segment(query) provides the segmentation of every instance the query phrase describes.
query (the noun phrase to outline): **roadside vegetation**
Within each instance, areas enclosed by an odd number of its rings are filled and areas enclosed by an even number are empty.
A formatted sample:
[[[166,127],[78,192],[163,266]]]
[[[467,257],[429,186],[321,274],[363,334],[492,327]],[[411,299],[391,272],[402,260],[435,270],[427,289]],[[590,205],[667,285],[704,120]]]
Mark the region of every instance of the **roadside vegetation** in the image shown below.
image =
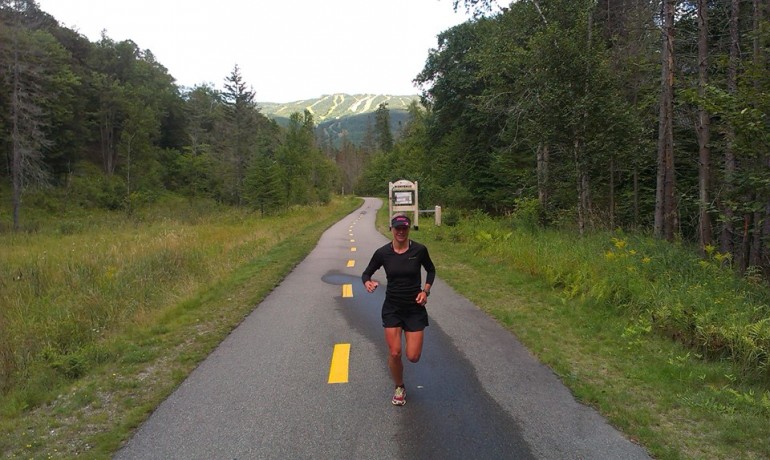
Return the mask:
[[[86,211],[53,216],[34,212],[35,231],[2,234],[0,309],[4,391],[0,405],[0,454],[8,458],[106,458],[308,252],[328,225],[355,209],[360,200],[335,198],[327,207],[295,208],[266,218],[246,210],[187,200],[164,200],[133,214]],[[597,409],[615,426],[657,458],[768,458],[770,449],[766,428],[770,412],[767,353],[768,288],[759,278],[735,276],[716,253],[704,261],[689,247],[617,232],[591,235],[577,240],[569,232],[541,229],[524,213],[502,219],[448,210],[441,228],[425,218],[413,238],[429,245],[443,279],[515,334],[542,362],[551,367],[579,400]],[[387,232],[387,206],[379,214],[380,229]]]
[[[285,127],[265,116],[236,64],[219,89],[208,83],[182,89],[150,50],[105,35],[94,43],[41,10],[34,0],[0,1],[0,43],[10,44],[0,61],[9,71],[0,76],[0,141],[6,156],[0,171],[0,457],[106,457],[313,246],[322,230],[353,209],[358,201],[335,194],[380,195],[388,182],[404,179],[419,183],[421,206],[441,205],[446,211],[444,227],[423,226],[415,238],[429,244],[443,278],[512,331],[583,400],[659,458],[770,458],[770,243],[769,17],[765,6],[742,7],[739,1],[604,2],[565,0],[515,2],[493,13],[490,0],[455,0],[452,5],[488,13],[442,32],[415,81],[423,96],[394,134],[387,103],[378,104],[360,144],[319,134],[311,111],[294,112]]]
[[[768,361],[770,292],[761,278],[736,276],[730,268],[722,268],[722,256],[714,251],[705,260],[684,244],[673,245],[654,238],[607,232],[576,239],[573,233],[539,228],[525,214],[497,220],[480,213],[447,213],[450,224],[437,227],[426,217],[411,237],[429,246],[441,278],[516,335],[542,362],[552,368],[580,401],[598,409],[613,425],[661,459],[754,459],[770,457],[770,440],[767,429],[770,418],[770,390]],[[379,216],[380,228],[387,233],[387,210]]]
[[[31,211],[29,232],[0,233],[0,385],[0,458],[108,458],[131,431],[175,388],[314,246],[324,230],[360,205],[360,199],[338,198],[323,206],[295,207],[269,216],[212,202],[170,198],[127,215],[122,212],[80,211],[51,215],[45,210]]]

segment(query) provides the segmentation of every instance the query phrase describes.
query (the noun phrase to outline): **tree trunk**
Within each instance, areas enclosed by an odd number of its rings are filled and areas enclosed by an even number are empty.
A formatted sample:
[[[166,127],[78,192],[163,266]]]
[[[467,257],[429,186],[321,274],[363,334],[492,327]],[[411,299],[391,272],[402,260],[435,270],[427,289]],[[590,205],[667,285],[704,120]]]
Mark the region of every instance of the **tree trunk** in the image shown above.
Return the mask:
[[[538,147],[537,156],[537,169],[538,191],[538,198],[541,210],[541,212],[545,214],[548,208],[549,194],[549,149],[548,145],[542,145]]]
[[[133,140],[135,136],[135,132],[131,134],[126,136],[127,140],[126,151],[126,211],[127,215],[131,216],[133,209],[132,210],[131,192],[131,166],[132,144]]]
[[[764,272],[766,277],[770,277],[770,244],[764,244],[760,250],[760,263],[763,267]],[[765,206],[762,233],[763,238],[767,238],[770,237],[770,197]],[[770,171],[770,159],[767,159],[766,166]]]
[[[633,179],[633,220],[635,229],[639,227],[640,223],[640,195],[639,172],[639,160],[638,155],[634,155],[633,162],[632,181]],[[638,101],[639,89],[638,85],[634,85],[634,90],[632,98],[632,106],[638,107]],[[635,76],[636,80],[639,77]]]
[[[745,212],[742,219],[743,225],[740,242],[735,259],[737,267],[740,273],[744,273],[748,267],[750,249],[752,218],[752,214],[748,212]]]
[[[661,74],[661,92],[660,97],[656,195],[654,227],[655,236],[671,241],[674,237],[674,233],[676,216],[674,166],[673,141],[673,76],[674,70],[673,63],[674,55],[673,48],[674,18],[675,0],[664,0],[663,7],[662,69]]]
[[[633,172],[633,198],[634,220],[634,227],[638,228],[640,224],[640,195],[639,172],[639,168],[635,161]]]
[[[19,230],[23,191],[28,185],[36,183],[44,184],[47,180],[47,173],[43,165],[43,150],[52,144],[46,137],[45,128],[48,123],[44,107],[50,102],[49,96],[41,86],[48,77],[48,69],[44,68],[46,50],[40,47],[29,38],[29,26],[23,23],[35,14],[36,4],[32,2],[14,2],[9,6],[16,11],[12,15],[12,23],[7,25],[10,33],[9,61],[4,63],[3,72],[7,72],[7,82],[10,92],[8,96],[10,132],[10,165],[13,224],[14,232]]]
[[[575,139],[573,143],[573,150],[576,172],[577,198],[577,211],[578,227],[580,236],[583,236],[585,232],[586,216],[585,217],[586,208],[585,206],[586,202],[585,198],[586,192],[584,188],[585,184],[584,177],[583,168],[581,164],[580,143],[578,139]]]
[[[616,206],[615,201],[615,159],[613,155],[610,160],[609,177],[609,226],[610,230],[615,229],[615,210]]]
[[[587,218],[587,223],[593,226],[594,223],[592,218],[593,214],[593,209],[591,196],[590,189],[590,177],[586,169],[585,165],[582,165],[581,170],[581,185],[582,195],[581,199],[585,217]]]
[[[724,253],[734,254],[734,225],[735,213],[730,201],[734,199],[734,184],[736,169],[736,162],[734,150],[735,136],[734,128],[728,123],[726,130],[726,144],[724,160],[724,178],[722,206],[722,213],[724,222],[720,238],[720,250]],[[731,0],[730,31],[730,48],[728,68],[727,89],[731,95],[737,95],[737,71],[740,58],[738,21],[740,10],[740,0]]]
[[[113,108],[105,108],[106,112],[102,116],[100,127],[101,148],[102,154],[104,171],[108,176],[112,176],[114,174],[116,166],[116,151],[114,141],[114,133],[115,135],[114,122],[115,114]]]
[[[749,251],[749,265],[755,267],[769,268],[770,260],[763,260],[767,255],[766,249],[768,245],[764,242],[770,235],[770,197],[759,195],[755,199],[765,205],[753,213],[752,239]],[[755,69],[765,69],[765,56],[763,52],[765,46],[761,29],[764,18],[763,3],[759,0],[753,0],[753,61]],[[770,166],[770,154],[765,153],[764,159],[759,160],[759,168]],[[760,94],[762,89],[759,77],[755,77],[753,83],[756,94]],[[762,267],[764,261],[765,267]]]
[[[585,158],[586,154],[585,149],[585,138],[587,130],[587,122],[588,114],[584,105],[581,115],[580,133],[575,135],[574,144],[574,156],[578,194],[578,224],[581,237],[584,234],[587,221],[590,215],[590,183]],[[587,24],[587,48],[586,52],[590,54],[592,46],[592,40],[593,18],[589,12]],[[587,99],[589,96],[589,85],[587,81],[585,82],[583,97]],[[590,74],[590,65],[587,60],[586,74]]]
[[[705,247],[712,245],[712,231],[709,211],[710,165],[710,116],[701,103],[699,110],[697,133],[699,148],[699,239],[701,251],[705,254]],[[698,93],[702,101],[705,97],[706,87],[708,83],[708,0],[698,0],[698,27],[699,31],[698,48],[698,60],[699,72]]]
[[[762,213],[758,211],[753,213],[752,219],[753,223],[752,234],[748,257],[748,265],[752,267],[757,267],[761,266],[762,242],[762,226],[763,218]]]
[[[18,232],[20,225],[21,190],[23,186],[22,179],[22,145],[20,127],[20,86],[21,82],[18,43],[18,32],[13,31],[13,67],[11,108],[12,114],[12,160],[11,164],[12,186],[13,218],[13,230]]]

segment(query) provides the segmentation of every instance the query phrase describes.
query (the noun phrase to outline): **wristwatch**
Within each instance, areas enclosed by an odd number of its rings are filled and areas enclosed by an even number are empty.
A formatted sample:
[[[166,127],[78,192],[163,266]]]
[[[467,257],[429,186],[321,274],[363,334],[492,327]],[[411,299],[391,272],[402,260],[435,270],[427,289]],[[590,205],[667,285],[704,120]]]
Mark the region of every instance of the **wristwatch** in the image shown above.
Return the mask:
[[[423,291],[426,295],[426,297],[429,297],[430,295],[430,291],[424,290]]]

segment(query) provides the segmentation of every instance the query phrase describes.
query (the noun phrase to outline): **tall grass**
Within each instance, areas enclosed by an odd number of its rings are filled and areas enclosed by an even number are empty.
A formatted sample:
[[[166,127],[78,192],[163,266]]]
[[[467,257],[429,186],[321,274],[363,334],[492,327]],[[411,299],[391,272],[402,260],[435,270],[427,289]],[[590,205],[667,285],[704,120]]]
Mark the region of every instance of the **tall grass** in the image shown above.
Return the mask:
[[[710,249],[707,259],[700,258],[693,249],[637,235],[632,236],[621,233],[602,233],[575,239],[565,238],[565,233],[549,230],[536,230],[517,227],[513,221],[494,220],[479,214],[470,217],[464,226],[435,228],[435,238],[472,244],[480,256],[525,273],[539,277],[561,292],[565,299],[586,301],[597,307],[607,308],[635,319],[639,331],[662,334],[692,348],[694,352],[712,359],[727,359],[738,364],[747,376],[766,379],[770,374],[770,286],[755,278],[741,278],[723,266],[730,257]]]
[[[641,236],[607,232],[579,238],[573,232],[538,228],[516,214],[510,219],[491,219],[481,214],[457,214],[453,225],[433,226],[428,222],[412,237],[428,245],[442,278],[511,331],[545,364],[555,371],[577,399],[598,409],[612,424],[646,447],[656,458],[770,458],[770,439],[767,435],[767,422],[770,417],[770,382],[767,377],[765,330],[770,293],[766,284],[753,277],[741,278],[722,266],[730,257],[711,251],[707,259],[700,258],[694,249]]]
[[[0,410],[10,415],[42,403],[60,383],[85,375],[90,368],[111,359],[115,351],[104,345],[109,338],[131,327],[147,325],[170,308],[204,287],[215,283],[249,261],[258,258],[281,241],[306,227],[315,211],[306,209],[294,209],[272,217],[265,217],[243,210],[220,207],[211,203],[204,207],[181,200],[174,200],[128,217],[113,213],[63,214],[55,220],[32,217],[34,233],[0,233],[0,335],[0,388],[7,397]]]

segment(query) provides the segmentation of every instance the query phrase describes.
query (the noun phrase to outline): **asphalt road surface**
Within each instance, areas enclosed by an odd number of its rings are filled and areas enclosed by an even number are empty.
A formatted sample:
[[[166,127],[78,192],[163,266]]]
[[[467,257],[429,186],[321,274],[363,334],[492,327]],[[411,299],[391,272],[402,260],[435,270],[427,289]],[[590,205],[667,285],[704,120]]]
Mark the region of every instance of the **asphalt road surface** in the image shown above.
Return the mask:
[[[180,386],[137,431],[130,441],[114,456],[118,459],[621,459],[649,458],[645,450],[625,438],[592,409],[576,402],[562,383],[508,332],[441,281],[441,266],[427,306],[431,324],[426,330],[422,359],[416,365],[405,361],[406,405],[398,408],[390,403],[393,388],[386,365],[387,352],[379,313],[386,287],[383,269],[373,276],[382,283],[375,293],[367,294],[359,278],[375,249],[389,241],[375,230],[375,214],[382,201],[368,197],[362,207],[328,229],[312,252]],[[419,231],[412,231],[411,237],[419,242]]]

